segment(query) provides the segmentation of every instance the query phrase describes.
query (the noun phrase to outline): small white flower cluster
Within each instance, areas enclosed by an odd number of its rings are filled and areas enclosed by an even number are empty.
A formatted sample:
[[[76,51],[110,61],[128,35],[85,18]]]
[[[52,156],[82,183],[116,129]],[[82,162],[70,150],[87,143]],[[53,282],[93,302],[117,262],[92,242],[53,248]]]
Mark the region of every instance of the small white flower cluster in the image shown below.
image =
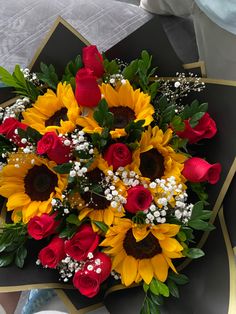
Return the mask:
[[[73,178],[74,177],[79,176],[77,177],[81,177],[85,176],[86,172],[87,172],[87,168],[84,166],[83,166],[81,162],[75,161],[73,166],[71,170],[70,171],[69,176]]]
[[[183,184],[177,184],[174,175],[166,179],[157,179],[149,184],[149,188],[154,196],[154,201],[149,208],[145,211],[146,215],[146,220],[144,221],[148,224],[161,223],[165,223],[167,214],[172,212],[169,206],[169,202],[173,201],[185,204],[185,201],[187,197],[187,193],[183,188]]]
[[[116,280],[120,280],[121,279],[121,275],[114,270],[111,271],[111,276]]]
[[[109,77],[109,81],[108,81],[112,86],[116,87],[118,83],[119,84],[125,84],[126,82],[126,81],[123,76],[122,74],[118,73],[117,74],[113,74]]]
[[[166,96],[168,101],[172,101],[174,102],[178,99],[188,96],[189,93],[193,91],[196,92],[201,92],[205,87],[205,83],[201,81],[201,78],[196,75],[192,73],[188,73],[188,77],[187,78],[185,73],[176,73],[177,81],[174,77],[172,80],[162,81],[162,79],[157,80],[161,83],[159,90]],[[179,106],[178,111],[181,111],[183,106]]]
[[[176,218],[186,224],[190,219],[192,214],[192,210],[194,205],[192,204],[188,204],[181,202],[176,201],[176,207],[174,213]]]
[[[52,207],[54,211],[59,211],[63,214],[61,215],[64,216],[70,214],[70,209],[68,203],[64,202],[63,202],[59,199],[55,198],[55,199],[53,198],[51,202]],[[62,196],[63,200],[67,201],[66,195],[64,193]]]
[[[33,83],[36,85],[39,85],[39,80],[36,74],[37,73],[32,72],[32,74],[28,68],[22,69],[21,67],[21,70],[22,74],[23,72],[24,78]]]
[[[75,272],[83,268],[84,262],[79,262],[67,255],[67,257],[61,261],[57,268],[59,269],[60,279],[61,280],[65,281],[63,282],[68,282]]]
[[[92,157],[94,153],[93,145],[90,143],[82,130],[75,129],[71,135],[71,143],[75,150],[76,151],[81,152],[83,151],[87,153]],[[80,162],[84,160],[80,158]]]
[[[148,187],[146,183],[146,182],[141,180],[139,175],[134,171],[130,171],[125,169],[126,168],[120,167],[119,167],[115,173],[116,176],[120,177],[120,178],[124,184],[125,185],[129,187],[134,187],[138,185],[143,184],[144,187]]]
[[[21,112],[25,111],[25,108],[30,102],[29,98],[25,97],[23,98],[21,98],[17,99],[15,103],[9,107],[4,108],[0,108],[0,121],[2,121],[2,122],[7,118],[14,118],[18,117],[18,116]]]

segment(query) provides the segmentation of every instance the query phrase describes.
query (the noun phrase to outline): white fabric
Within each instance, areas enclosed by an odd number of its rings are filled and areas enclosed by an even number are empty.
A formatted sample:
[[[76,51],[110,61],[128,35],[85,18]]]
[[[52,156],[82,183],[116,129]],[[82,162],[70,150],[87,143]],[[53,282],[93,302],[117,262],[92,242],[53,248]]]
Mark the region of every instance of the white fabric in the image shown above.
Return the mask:
[[[228,31],[234,34],[236,34],[236,0],[195,0],[196,3],[201,10],[215,23],[219,26]]]
[[[194,0],[141,0],[140,5],[144,9],[154,13],[167,15],[184,16],[192,16],[195,30],[199,54],[199,59],[205,62],[207,74],[207,77],[230,80],[236,80],[236,35],[235,35],[219,26],[210,19],[197,5]],[[228,0],[211,0],[217,2],[228,3]],[[210,0],[206,0],[207,4],[211,2]],[[231,0],[232,2],[236,2],[236,0]],[[235,22],[236,20],[236,12],[235,14]]]

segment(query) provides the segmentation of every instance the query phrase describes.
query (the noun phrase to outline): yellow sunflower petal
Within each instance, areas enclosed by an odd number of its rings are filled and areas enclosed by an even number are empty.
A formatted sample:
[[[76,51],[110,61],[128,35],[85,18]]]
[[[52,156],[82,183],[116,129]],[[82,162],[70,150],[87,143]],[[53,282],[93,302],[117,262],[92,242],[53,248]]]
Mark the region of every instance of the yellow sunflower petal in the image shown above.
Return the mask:
[[[176,251],[179,252],[177,251],[182,251],[183,249],[183,248],[176,239],[171,238],[167,238],[163,240],[160,240],[159,242],[161,246],[164,250],[172,252]]]
[[[140,260],[139,261],[138,270],[140,275],[147,284],[149,284],[150,283],[152,279],[154,274],[153,269],[153,267],[151,261],[148,259],[142,259]]]
[[[20,193],[15,193],[10,196],[9,197],[6,205],[8,210],[11,210],[17,207],[23,206],[30,203],[31,202],[30,198],[26,194],[19,192]]]
[[[127,255],[124,260],[123,262],[122,271],[122,280],[125,285],[128,286],[132,284],[134,282],[137,275],[138,266],[138,262],[134,257],[130,256]]]
[[[151,259],[151,263],[152,263],[155,275],[157,278],[159,280],[163,282],[167,279],[168,271],[168,264],[166,260],[165,259],[162,254],[158,254]]]

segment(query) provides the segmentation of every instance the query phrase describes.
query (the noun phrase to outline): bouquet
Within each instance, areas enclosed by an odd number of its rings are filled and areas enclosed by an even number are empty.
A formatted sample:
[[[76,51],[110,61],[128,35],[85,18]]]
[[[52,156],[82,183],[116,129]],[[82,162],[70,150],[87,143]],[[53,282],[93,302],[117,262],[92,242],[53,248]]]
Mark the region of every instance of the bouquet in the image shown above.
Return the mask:
[[[214,228],[209,222],[211,211],[204,208],[207,203],[207,184],[215,184],[219,179],[221,168],[219,163],[211,163],[194,155],[194,147],[201,141],[208,141],[216,134],[217,128],[213,118],[207,113],[208,105],[196,100],[187,105],[182,104],[182,98],[193,92],[200,92],[205,86],[197,77],[186,78],[184,74],[179,74],[175,82],[162,80],[155,75],[157,69],[151,66],[152,57],[145,51],[128,65],[117,59],[109,60],[97,50],[96,45],[83,48],[82,54],[66,66],[63,76],[59,78],[53,65],[40,64],[41,72],[33,73],[16,65],[13,75],[0,66],[0,80],[5,84],[14,88],[19,97],[13,105],[1,110],[0,140],[1,146],[0,195],[6,198],[6,210],[11,213],[11,222],[1,225],[0,242],[0,266],[4,267],[14,263],[22,269],[27,255],[27,241],[41,242],[43,247],[38,253],[37,267],[51,268],[58,272],[58,278],[64,282],[72,282],[78,292],[91,299],[110,285],[121,282],[125,287],[143,285],[145,297],[140,313],[159,313],[159,305],[170,295],[179,297],[178,285],[188,283],[188,278],[176,270],[185,258],[195,259],[205,255],[201,249],[194,247],[195,231],[208,231]]]

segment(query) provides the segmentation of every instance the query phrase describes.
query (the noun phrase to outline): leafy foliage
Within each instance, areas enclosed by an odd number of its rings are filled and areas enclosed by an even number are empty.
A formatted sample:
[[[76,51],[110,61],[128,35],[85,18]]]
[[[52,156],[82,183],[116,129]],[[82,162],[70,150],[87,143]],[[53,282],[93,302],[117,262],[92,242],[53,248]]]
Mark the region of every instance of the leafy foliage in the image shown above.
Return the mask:
[[[5,154],[7,152],[12,152],[14,147],[15,147],[14,144],[4,137],[5,136],[0,135],[0,155]]]
[[[105,99],[102,99],[99,103],[94,112],[93,116],[95,120],[96,120],[101,127],[106,127],[109,129],[111,129],[114,123],[114,116],[112,112],[110,112],[106,101]]]
[[[48,66],[42,62],[41,61],[40,66],[41,72],[37,73],[37,76],[39,80],[47,84],[47,86],[52,88],[52,89],[56,90],[58,82],[59,82],[58,76],[53,65],[51,64]]]
[[[188,222],[188,225],[192,228],[198,230],[209,231],[214,229],[215,227],[211,224],[205,221],[205,220],[209,220],[212,214],[212,212],[208,210],[203,210],[204,206],[204,203],[201,201],[198,202],[193,206],[191,218]]]
[[[28,126],[26,130],[24,130],[20,128],[18,128],[18,134],[20,138],[26,138],[28,141],[33,143],[34,144],[38,142],[42,137],[42,135],[36,130]]]
[[[136,122],[132,121],[126,126],[125,130],[127,134],[126,142],[127,141],[129,143],[134,143],[140,140],[142,133],[144,130],[144,129],[143,125],[145,121],[144,120],[140,120]]]
[[[62,78],[63,83],[65,81],[70,84],[71,84],[72,88],[75,89],[75,77],[78,70],[83,67],[83,64],[82,59],[80,55],[78,55],[75,59],[74,61],[70,61],[67,65],[65,69],[65,72]]]
[[[40,93],[36,86],[31,82],[26,79],[25,79],[24,75],[21,70],[19,65],[16,65],[14,71],[12,75],[6,70],[2,67],[0,67],[0,81],[7,85],[7,86],[15,88],[15,93],[19,94],[20,95],[29,97],[32,101],[36,100]]]
[[[200,104],[198,100],[194,100],[190,105],[187,105],[185,106],[183,111],[180,116],[184,120],[190,119],[190,125],[193,129],[198,123],[198,122],[206,112],[208,109],[208,105],[209,104],[205,103]]]
[[[129,80],[134,86],[142,88],[143,92],[148,93],[151,97],[151,99],[154,99],[156,95],[158,90],[159,84],[158,82],[153,82],[152,84],[150,79],[154,74],[156,70],[156,68],[151,68],[152,59],[152,55],[151,57],[145,49],[141,53],[141,58],[139,59],[133,60],[129,65],[124,68],[122,73],[125,79]]]
[[[63,163],[65,164],[58,165],[53,168],[54,170],[55,171],[60,174],[68,174],[72,168],[73,167],[73,163]]]
[[[27,251],[24,245],[27,239],[27,230],[26,226],[21,223],[16,223],[18,224],[7,224],[3,226],[2,231],[0,235],[0,267],[4,267],[9,265],[13,263],[14,262],[15,263],[17,267],[22,268],[24,264],[25,259],[27,255]]]

